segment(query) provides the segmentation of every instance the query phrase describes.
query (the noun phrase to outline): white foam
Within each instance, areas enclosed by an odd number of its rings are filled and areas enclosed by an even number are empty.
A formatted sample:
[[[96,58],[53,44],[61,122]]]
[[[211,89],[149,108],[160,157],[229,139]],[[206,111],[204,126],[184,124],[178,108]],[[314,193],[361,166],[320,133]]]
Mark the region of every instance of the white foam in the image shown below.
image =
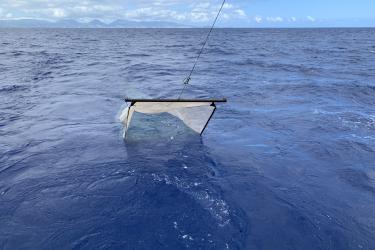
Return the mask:
[[[182,180],[175,176],[176,177],[171,178],[164,174],[160,175],[156,174],[152,174],[153,180],[159,182],[163,182],[168,185],[173,185],[180,190],[192,196],[195,200],[199,202],[204,209],[208,210],[213,218],[215,218],[219,226],[223,227],[229,224],[231,220],[229,207],[226,202],[218,197],[214,194],[210,194],[212,193],[200,183],[196,182],[191,182],[186,180]]]

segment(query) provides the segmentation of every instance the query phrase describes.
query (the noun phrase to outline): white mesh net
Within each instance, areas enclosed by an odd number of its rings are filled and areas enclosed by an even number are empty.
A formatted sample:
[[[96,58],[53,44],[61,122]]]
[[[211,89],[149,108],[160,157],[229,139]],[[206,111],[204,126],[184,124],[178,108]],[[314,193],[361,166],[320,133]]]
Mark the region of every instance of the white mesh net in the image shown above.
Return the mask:
[[[202,133],[210,119],[215,109],[215,105],[211,102],[135,102],[134,104],[126,108],[122,113],[120,120],[124,123],[125,129],[125,134],[131,126],[132,119],[135,113],[150,114],[157,114],[168,113],[182,121],[185,125],[194,131],[200,134]]]

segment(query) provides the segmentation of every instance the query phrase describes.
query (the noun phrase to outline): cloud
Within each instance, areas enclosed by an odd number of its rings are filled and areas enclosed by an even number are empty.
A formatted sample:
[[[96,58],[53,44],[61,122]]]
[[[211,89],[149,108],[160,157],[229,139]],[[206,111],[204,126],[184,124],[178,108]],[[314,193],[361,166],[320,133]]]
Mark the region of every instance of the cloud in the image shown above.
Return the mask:
[[[225,3],[223,7],[223,9],[232,9],[235,7],[231,4]]]
[[[53,16],[57,18],[61,18],[66,17],[66,15],[65,10],[60,8],[57,8],[52,10],[53,12]]]
[[[7,14],[3,8],[0,8],[0,18],[4,18],[8,19],[13,17],[13,14],[9,12]]]
[[[266,20],[270,22],[283,22],[283,18],[281,17],[267,17]]]
[[[246,17],[247,17],[247,16],[244,10],[240,9],[236,9],[234,12],[237,14],[238,14],[239,17],[244,17],[242,18]]]
[[[315,22],[317,20],[313,17],[309,16],[307,16],[307,20],[313,22]]]
[[[207,22],[213,20],[217,14],[218,11],[220,7],[220,5],[216,4],[212,4],[209,2],[199,2],[195,4],[191,4],[192,9],[191,9],[190,13],[186,13],[186,19],[190,20],[194,22]],[[223,19],[231,20],[236,19],[242,19],[247,17],[247,16],[246,12],[242,9],[232,4],[225,3],[223,7],[222,16]]]
[[[186,20],[189,16],[185,13],[180,13],[174,10],[162,9],[153,8],[149,7],[150,8],[140,8],[133,10],[125,12],[123,17],[134,20],[148,20],[161,19],[166,20],[170,19],[180,21]],[[195,13],[196,16],[192,15],[191,18],[202,19],[208,19],[207,16],[203,16],[199,14]]]
[[[214,19],[220,6],[220,1],[214,0],[205,0],[201,1],[197,0],[129,0],[84,0],[80,1],[68,0],[0,0],[0,8],[2,12],[0,16],[4,16],[4,13],[13,13],[13,18],[18,18],[22,17],[55,20],[65,18],[90,20],[91,19],[111,20],[120,19],[147,20],[174,21],[193,23],[208,23]],[[225,3],[223,10],[222,19],[232,20],[243,19],[247,17],[246,11],[235,4]]]
[[[263,18],[259,16],[255,16],[254,19],[255,22],[260,23],[261,23],[263,19],[261,19]]]

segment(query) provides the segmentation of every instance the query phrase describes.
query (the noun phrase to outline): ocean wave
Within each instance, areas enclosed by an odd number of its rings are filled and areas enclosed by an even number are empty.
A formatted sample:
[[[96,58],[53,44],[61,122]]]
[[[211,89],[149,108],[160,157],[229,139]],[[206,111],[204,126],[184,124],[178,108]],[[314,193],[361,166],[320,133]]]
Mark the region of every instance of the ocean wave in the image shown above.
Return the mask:
[[[198,202],[217,220],[219,226],[223,227],[230,223],[230,211],[229,207],[225,201],[216,196],[218,195],[211,192],[209,188],[202,183],[198,182],[194,182],[187,180],[180,179],[179,177],[172,177],[172,178],[167,175],[163,175],[153,174],[153,179],[158,182],[162,182],[168,185],[173,185],[180,190],[188,194],[194,198]]]
[[[156,122],[148,117],[126,141],[121,136],[122,124],[116,117],[124,96],[156,98],[174,97],[183,86],[182,82],[198,53],[206,30],[107,30],[8,30],[0,43],[11,41],[1,52],[0,97],[0,240],[5,248],[96,248],[118,242],[118,248],[150,249],[154,248],[231,249],[257,248],[262,249],[302,249],[330,247],[371,249],[375,244],[373,222],[375,218],[374,206],[375,96],[373,44],[375,33],[370,29],[272,29],[256,30],[219,29],[205,50],[184,96],[192,98],[226,96],[229,103],[219,105],[203,136],[179,133],[172,139],[147,126]],[[167,134],[173,132],[165,118],[159,123]]]
[[[10,85],[6,86],[0,87],[0,93],[10,93],[15,92],[28,90],[29,88],[28,86],[24,85]]]
[[[368,192],[374,195],[375,195],[375,180],[371,179],[365,171],[359,169],[347,168],[348,169],[343,169],[338,171],[338,175],[341,180],[347,183],[353,187],[361,190],[362,191]]]

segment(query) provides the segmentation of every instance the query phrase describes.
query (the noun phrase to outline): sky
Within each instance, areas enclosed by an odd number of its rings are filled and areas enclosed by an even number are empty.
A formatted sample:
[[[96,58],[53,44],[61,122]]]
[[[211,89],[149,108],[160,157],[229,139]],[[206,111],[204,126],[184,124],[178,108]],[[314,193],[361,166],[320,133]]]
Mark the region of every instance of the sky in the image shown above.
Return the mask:
[[[136,0],[0,0],[0,19],[20,19],[27,18],[51,20],[72,19],[83,22],[98,19],[105,22],[110,22],[117,19],[124,19],[140,21],[166,21],[195,26],[208,26],[213,20],[222,0]],[[375,0],[227,0],[217,26],[228,27],[293,27],[342,26],[347,27],[366,26],[375,27]]]

